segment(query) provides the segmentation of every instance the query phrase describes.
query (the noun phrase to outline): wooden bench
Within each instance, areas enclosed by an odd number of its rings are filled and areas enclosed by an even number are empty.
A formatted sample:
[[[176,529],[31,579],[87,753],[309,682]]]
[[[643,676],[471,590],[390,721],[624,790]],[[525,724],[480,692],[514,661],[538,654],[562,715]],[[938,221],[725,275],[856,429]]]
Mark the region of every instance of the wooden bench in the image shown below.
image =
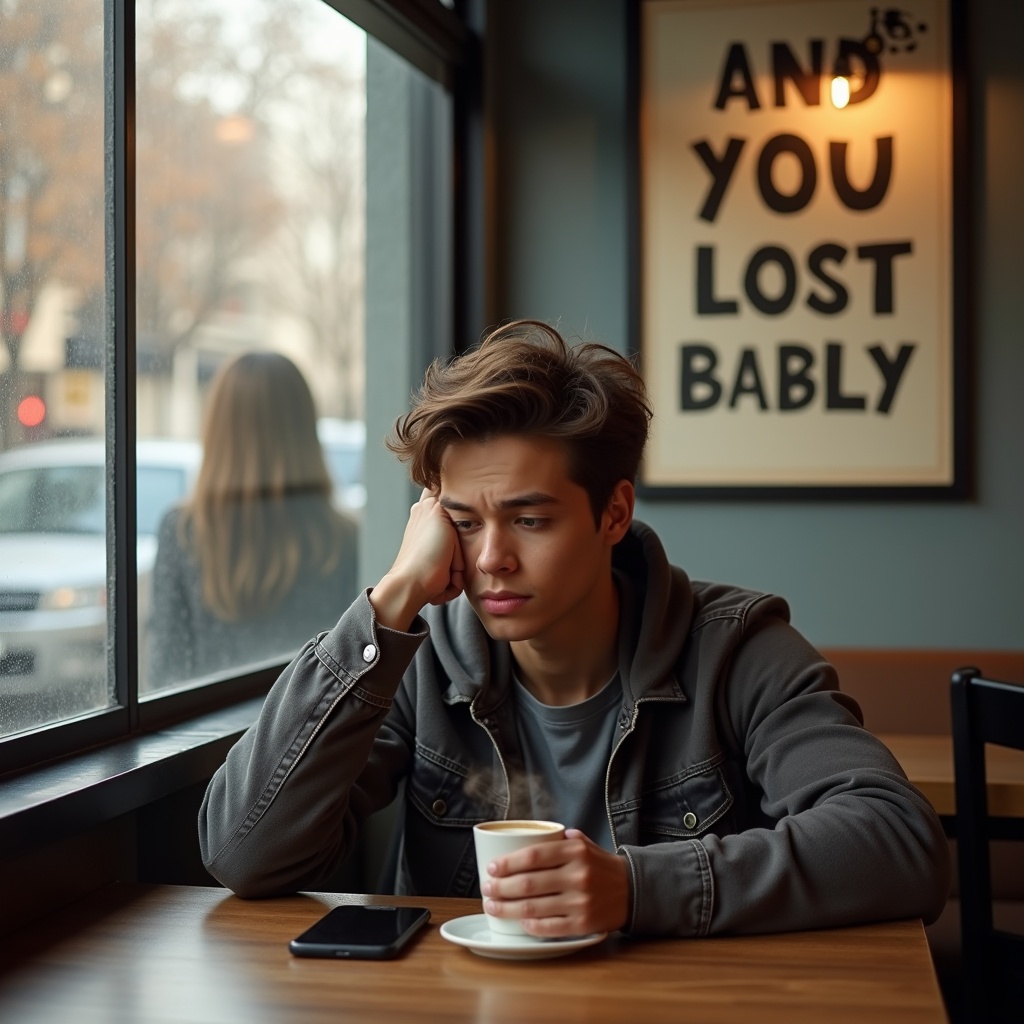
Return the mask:
[[[866,727],[876,733],[903,733],[937,735],[951,735],[950,677],[957,668],[975,665],[989,678],[1024,682],[1024,651],[946,650],[822,648],[821,652],[838,671],[841,689],[855,698],[863,710]]]

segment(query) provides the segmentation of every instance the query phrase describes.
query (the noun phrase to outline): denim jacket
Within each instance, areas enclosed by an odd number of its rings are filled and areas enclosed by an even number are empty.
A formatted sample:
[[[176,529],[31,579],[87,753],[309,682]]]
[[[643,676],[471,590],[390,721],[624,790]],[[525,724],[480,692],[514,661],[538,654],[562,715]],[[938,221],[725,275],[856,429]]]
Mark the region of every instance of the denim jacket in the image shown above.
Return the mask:
[[[671,566],[654,531],[637,522],[615,551],[614,566],[620,593],[619,668],[624,698],[605,780],[606,806],[616,851],[629,862],[633,903],[627,930],[647,934],[698,935],[816,928],[903,917],[936,918],[944,903],[949,883],[948,847],[935,812],[908,781],[890,752],[862,726],[856,702],[838,691],[834,669],[788,624],[788,606],[779,598],[722,585],[691,582],[681,569]],[[241,896],[270,896],[314,887],[349,853],[365,820],[407,786],[395,891],[408,894],[478,896],[471,827],[478,821],[520,815],[521,766],[511,689],[511,649],[488,637],[465,598],[424,612],[404,634],[377,625],[367,594],[361,595],[332,630],[308,643],[271,689],[260,715],[211,780],[200,814],[200,844],[210,873]]]

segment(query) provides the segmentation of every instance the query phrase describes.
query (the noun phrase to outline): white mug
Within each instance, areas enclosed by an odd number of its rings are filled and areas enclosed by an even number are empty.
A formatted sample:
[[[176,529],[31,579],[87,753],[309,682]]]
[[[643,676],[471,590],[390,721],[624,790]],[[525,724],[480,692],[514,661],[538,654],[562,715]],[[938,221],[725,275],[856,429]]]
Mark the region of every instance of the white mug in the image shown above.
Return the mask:
[[[485,881],[491,877],[487,869],[489,864],[501,856],[538,843],[564,839],[565,827],[559,823],[534,819],[519,819],[485,822],[474,826],[473,831],[481,891]],[[487,919],[492,932],[508,935],[528,935],[517,919],[498,918],[488,914]]]

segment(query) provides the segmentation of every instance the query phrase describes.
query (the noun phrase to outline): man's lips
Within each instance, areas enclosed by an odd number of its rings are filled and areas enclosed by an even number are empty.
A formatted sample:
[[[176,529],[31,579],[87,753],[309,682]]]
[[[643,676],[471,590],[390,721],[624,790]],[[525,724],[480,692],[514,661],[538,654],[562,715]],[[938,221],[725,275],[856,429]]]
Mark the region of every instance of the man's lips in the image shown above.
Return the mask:
[[[494,615],[508,614],[521,608],[528,600],[528,596],[510,592],[484,592],[479,595],[479,601],[482,608],[488,613]]]

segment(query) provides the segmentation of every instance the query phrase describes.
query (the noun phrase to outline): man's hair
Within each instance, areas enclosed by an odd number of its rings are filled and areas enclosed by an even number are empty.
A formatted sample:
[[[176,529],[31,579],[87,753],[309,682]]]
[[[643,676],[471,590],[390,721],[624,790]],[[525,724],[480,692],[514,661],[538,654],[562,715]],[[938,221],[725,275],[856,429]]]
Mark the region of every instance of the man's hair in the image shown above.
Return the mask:
[[[563,442],[570,479],[586,490],[597,525],[616,484],[624,479],[634,483],[647,438],[652,413],[643,379],[628,359],[607,346],[590,342],[569,346],[555,328],[535,320],[517,320],[491,331],[478,347],[445,363],[435,360],[428,369],[409,413],[398,420],[386,445],[409,465],[410,476],[420,487],[438,488],[444,452],[451,443],[462,440],[485,441],[510,434]]]

